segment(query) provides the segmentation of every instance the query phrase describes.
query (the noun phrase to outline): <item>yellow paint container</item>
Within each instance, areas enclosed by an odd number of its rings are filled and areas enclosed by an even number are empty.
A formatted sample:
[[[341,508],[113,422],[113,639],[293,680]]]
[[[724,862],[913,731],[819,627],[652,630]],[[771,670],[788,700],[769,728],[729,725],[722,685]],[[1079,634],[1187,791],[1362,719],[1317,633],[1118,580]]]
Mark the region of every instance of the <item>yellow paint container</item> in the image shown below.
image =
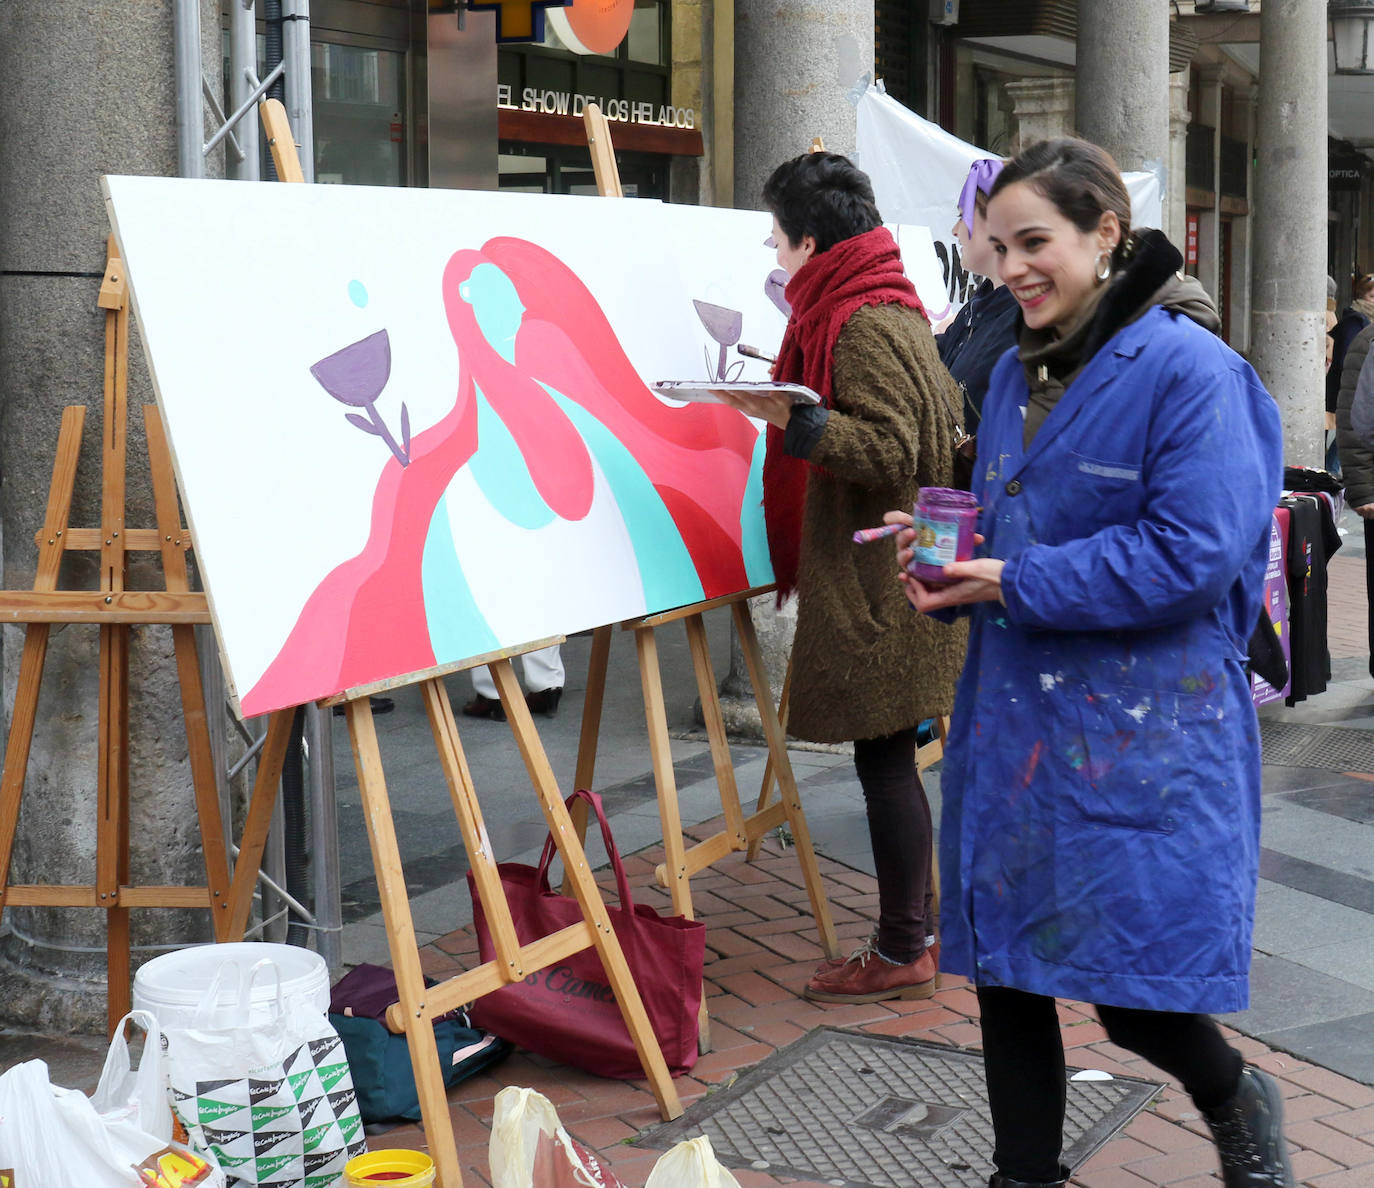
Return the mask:
[[[394,1188],[429,1188],[435,1183],[436,1171],[432,1159],[422,1152],[406,1149],[390,1149],[369,1152],[349,1160],[344,1169],[344,1185],[348,1188],[376,1188],[380,1184],[387,1184]]]

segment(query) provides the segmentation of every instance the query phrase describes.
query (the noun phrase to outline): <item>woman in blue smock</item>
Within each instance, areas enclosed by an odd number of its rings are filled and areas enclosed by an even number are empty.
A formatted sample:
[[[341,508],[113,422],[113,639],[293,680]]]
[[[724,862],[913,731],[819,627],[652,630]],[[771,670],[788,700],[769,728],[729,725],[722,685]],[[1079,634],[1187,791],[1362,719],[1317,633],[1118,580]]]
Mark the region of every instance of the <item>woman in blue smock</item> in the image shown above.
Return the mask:
[[[1249,365],[1216,337],[1216,311],[1198,283],[1179,274],[1180,254],[1158,231],[1130,233],[1128,194],[1112,158],[1087,142],[1065,139],[1032,145],[1005,167],[992,189],[986,223],[1001,277],[1021,308],[1017,350],[1002,356],[985,397],[974,486],[982,510],[976,559],[946,566],[947,585],[929,587],[903,575],[909,599],[921,611],[971,614],[970,647],[957,692],[942,780],[943,968],[968,976],[977,988],[995,1143],[992,1188],[1065,1185],[1069,1171],[1059,1163],[1066,1087],[1056,997],[1094,1003],[1110,1038],[1180,1080],[1213,1130],[1227,1187],[1292,1185],[1280,1130],[1280,1091],[1228,1044],[1208,1014],[1246,1007],[1259,844],[1261,747],[1245,668],[1246,644],[1259,610],[1271,514],[1281,486],[1282,448],[1279,412]]]

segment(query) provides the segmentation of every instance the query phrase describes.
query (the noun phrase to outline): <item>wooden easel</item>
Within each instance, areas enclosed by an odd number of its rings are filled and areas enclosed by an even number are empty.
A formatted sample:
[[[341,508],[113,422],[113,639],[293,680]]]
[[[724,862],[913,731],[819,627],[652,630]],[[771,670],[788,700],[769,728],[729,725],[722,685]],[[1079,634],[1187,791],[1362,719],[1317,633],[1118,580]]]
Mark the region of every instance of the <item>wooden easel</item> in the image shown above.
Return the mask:
[[[762,837],[785,822],[789,827],[825,955],[838,957],[839,947],[808,828],[747,601],[776,588],[765,586],[626,621],[620,629],[634,632],[665,851],[665,862],[656,869],[659,883],[669,889],[675,913],[694,919],[689,878],[734,851],[753,851]],[[688,848],[684,840],[664,702],[655,629],[680,619],[686,628],[726,826],[716,835]],[[769,751],[768,784],[775,779],[782,793],[778,803],[766,807],[761,796],[757,811],[746,818],[740,802],[703,619],[705,612],[726,607],[731,610]],[[579,788],[592,788],[612,628],[607,625],[594,631],[574,783]],[[623,197],[607,120],[596,104],[587,104],[583,115],[599,193],[608,197]],[[710,1046],[708,1009],[703,996],[699,1019],[699,1045],[704,1052]],[[581,837],[585,832],[585,811],[575,816]]]
[[[564,641],[556,636],[395,681],[377,682],[322,701],[322,706],[344,705],[399,999],[387,1012],[390,1029],[406,1035],[429,1149],[436,1166],[439,1188],[458,1188],[463,1179],[433,1030],[435,1018],[589,947],[597,951],[664,1120],[680,1116],[682,1106],[633,979],[512,668],[511,657]],[[491,932],[495,958],[432,987],[426,987],[370,702],[371,693],[418,682],[480,900]],[[583,917],[579,923],[522,946],[517,936],[442,676],[485,664],[489,667],[511,729]],[[275,100],[263,104],[263,120],[280,179],[302,180],[284,110]]]
[[[128,296],[122,265],[111,237],[97,305],[106,313],[100,528],[69,527],[86,407],[69,405],[63,412],[43,527],[37,534],[38,562],[33,591],[0,591],[0,621],[26,624],[20,671],[0,785],[0,905],[103,908],[107,919],[107,1015],[111,1030],[130,1006],[130,910],[134,908],[209,908],[216,941],[240,939],[246,926],[275,791],[263,784],[275,762],[278,775],[288,735],[279,722],[272,722],[234,877],[230,879],[193,625],[211,621],[205,594],[189,589],[185,552],[192,544],[182,523],[162,423],[154,405],[143,409],[154,497],[156,528],[126,528]],[[55,622],[99,625],[98,794],[96,871],[94,885],[9,884],[9,871],[37,716],[40,687],[51,627]],[[129,882],[129,644],[132,625],[171,625],[206,876],[203,886],[131,886]],[[61,560],[68,550],[100,553],[100,588],[95,591],[58,589]],[[128,591],[125,586],[126,559],[130,551],[159,552],[165,588],[152,591]]]

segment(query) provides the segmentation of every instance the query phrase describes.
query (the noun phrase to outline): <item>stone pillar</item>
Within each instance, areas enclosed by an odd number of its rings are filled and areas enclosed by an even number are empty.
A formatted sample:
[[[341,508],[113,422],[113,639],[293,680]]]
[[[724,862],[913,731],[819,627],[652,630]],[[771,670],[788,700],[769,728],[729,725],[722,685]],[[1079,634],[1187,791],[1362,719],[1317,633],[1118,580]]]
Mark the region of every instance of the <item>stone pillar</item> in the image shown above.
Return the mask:
[[[1322,466],[1324,458],[1324,355],[1327,183],[1327,64],[1325,6],[1303,0],[1267,0],[1261,11],[1261,69],[1257,137],[1258,156],[1252,205],[1254,245],[1250,359],[1278,403],[1284,423],[1286,461],[1293,465]]]
[[[4,588],[29,588],[36,569],[35,533],[43,519],[61,410],[69,402],[89,406],[72,518],[74,526],[99,525],[104,319],[96,304],[109,228],[99,182],[101,173],[175,174],[177,166],[172,0],[123,5],[54,3],[0,4],[0,74],[11,82],[0,93],[0,347],[0,390],[5,396],[0,453]],[[74,625],[53,629],[11,875],[12,882],[94,884],[96,824],[98,631]],[[204,880],[170,635],[164,628],[135,628],[131,639],[130,775],[133,878],[141,884],[199,883]],[[0,1018],[55,1031],[105,1030],[104,913],[93,909],[9,908],[0,942]],[[128,524],[154,524],[140,405],[154,401],[135,327],[130,343]],[[169,943],[210,939],[207,912],[134,911],[133,943],[145,950]],[[218,0],[201,0],[202,42],[211,88],[221,88],[220,7]],[[6,717],[12,712],[22,641],[22,630],[9,626],[3,634],[3,695]],[[98,555],[70,554],[61,574],[65,586],[96,588]],[[160,569],[136,554],[127,581],[132,590],[160,582]],[[222,173],[222,158],[206,165],[209,176]]]
[[[856,111],[848,95],[864,75],[871,79],[874,66],[874,6],[871,0],[796,0],[783,6],[774,0],[735,0],[735,207],[761,210],[760,189],[776,165],[809,149],[815,136],[823,139],[826,149],[852,156],[856,145]]]
[[[734,0],[734,206],[760,210],[762,185],[777,165],[808,150],[819,135],[827,150],[853,156],[856,145],[856,115],[850,92],[871,79],[874,66],[874,8],[872,0],[797,0],[784,6],[769,0]],[[795,601],[775,612],[773,595],[754,599],[750,608],[775,699],[780,693],[795,627]],[[731,733],[759,738],[761,729],[738,640],[732,635],[731,671],[721,685],[722,712]]]
[[[1037,78],[1008,83],[1004,89],[1012,101],[1017,122],[1017,133],[1011,150],[1013,155],[1036,141],[1073,135],[1073,122],[1075,83],[1073,78]]]
[[[1078,5],[1076,122],[1077,134],[1111,152],[1123,171],[1161,171],[1168,156],[1168,123],[1169,5],[1152,0],[1121,0],[1114,4],[1082,3]]]
[[[1199,213],[1198,258],[1198,280],[1215,300],[1221,289],[1220,262],[1221,239],[1220,184],[1220,131],[1222,100],[1222,87],[1220,71],[1214,67],[1207,67],[1200,72],[1200,111],[1196,113],[1199,124],[1211,129],[1212,157],[1213,167],[1208,185],[1213,206]]]
[[[1163,230],[1170,240],[1182,251],[1185,247],[1187,215],[1186,190],[1186,151],[1187,133],[1190,117],[1188,106],[1190,70],[1186,68],[1169,76],[1169,143],[1167,163],[1167,187],[1164,196]]]
[[[1254,165],[1247,164],[1247,200],[1250,213],[1233,218],[1231,240],[1231,286],[1232,306],[1230,320],[1230,346],[1244,354],[1248,354],[1251,330],[1255,185]],[[1247,162],[1253,162],[1256,139],[1257,87],[1249,86],[1242,89],[1246,105],[1245,139],[1247,146]]]

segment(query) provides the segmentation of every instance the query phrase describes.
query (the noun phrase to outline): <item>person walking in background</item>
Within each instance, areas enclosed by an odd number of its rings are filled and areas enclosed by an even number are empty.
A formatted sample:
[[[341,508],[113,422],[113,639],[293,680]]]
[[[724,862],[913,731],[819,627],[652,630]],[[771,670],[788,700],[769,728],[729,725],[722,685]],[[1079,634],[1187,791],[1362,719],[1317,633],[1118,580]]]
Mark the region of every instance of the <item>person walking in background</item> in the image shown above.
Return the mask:
[[[559,644],[520,655],[525,687],[525,699],[530,711],[551,718],[556,715],[563,688],[565,674]],[[470,670],[475,696],[461,707],[465,716],[504,721],[506,716],[489,669],[485,664]]]
[[[958,201],[959,215],[952,232],[960,245],[962,264],[967,270],[986,278],[943,333],[936,335],[940,358],[962,389],[964,402],[963,427],[973,434],[981,414],[981,404],[994,366],[1003,353],[1016,345],[1015,331],[1019,316],[1018,304],[996,275],[996,259],[986,235],[987,196],[1003,166],[1001,159],[985,158],[972,163]]]
[[[950,713],[966,632],[913,614],[891,579],[895,558],[893,541],[854,544],[854,531],[879,524],[887,507],[912,504],[921,485],[948,485],[960,396],[939,360],[933,335],[892,236],[882,225],[868,177],[843,156],[818,151],[784,163],[767,179],[762,198],[772,212],[778,261],[790,278],[785,294],[792,308],[773,378],[804,383],[823,397],[820,406],[791,406],[763,396],[731,396],[733,407],[768,422],[764,482],[765,522],[780,598],[795,589],[798,597],[787,729],[795,737],[818,742],[854,741],[855,764],[865,800],[879,890],[877,932],[847,960],[822,963],[806,986],[805,997],[822,1002],[855,1003],[930,996],[936,986],[937,956],[931,882],[932,818],[916,765],[917,727],[923,720]]]
[[[1374,393],[1374,366],[1370,366],[1370,347],[1374,340],[1374,321],[1356,333],[1345,351],[1338,379],[1336,409],[1336,440],[1340,457],[1340,475],[1347,503],[1362,519],[1364,532],[1368,613],[1368,637],[1371,649],[1370,672],[1374,677],[1374,445],[1356,433],[1352,423],[1352,411],[1356,394],[1362,387],[1366,393]]]
[[[1227,1188],[1293,1185],[1281,1133],[1279,1088],[1228,1044],[1209,1014],[1246,1008],[1259,849],[1260,749],[1244,646],[1258,616],[1272,511],[1282,483],[1282,431],[1276,406],[1250,366],[1218,338],[1216,310],[1195,280],[1176,275],[1182,257],[1158,230],[1130,235],[1130,201],[1116,163],[1084,140],[1062,139],[1031,145],[1007,165],[993,187],[986,218],[1004,282],[1020,304],[1019,350],[997,364],[986,397],[973,490],[982,505],[978,557],[946,566],[943,587],[900,578],[914,607],[925,612],[968,612],[973,624],[942,771],[943,964],[976,985],[995,1142],[992,1188],[1063,1187],[1070,1172],[1060,1163],[1067,1082],[1056,997],[1093,1002],[1111,1041],[1144,1057],[1183,1083],[1214,1135]],[[904,532],[898,563],[909,561],[912,533]]]
[[[1334,423],[1346,354],[1357,335],[1374,321],[1374,274],[1364,274],[1354,278],[1352,285],[1352,302],[1328,330],[1330,342],[1329,360],[1326,372],[1326,409],[1328,416],[1328,428],[1336,428],[1337,436],[1329,445],[1326,465],[1327,470],[1337,474],[1342,464],[1339,455],[1339,426]]]

